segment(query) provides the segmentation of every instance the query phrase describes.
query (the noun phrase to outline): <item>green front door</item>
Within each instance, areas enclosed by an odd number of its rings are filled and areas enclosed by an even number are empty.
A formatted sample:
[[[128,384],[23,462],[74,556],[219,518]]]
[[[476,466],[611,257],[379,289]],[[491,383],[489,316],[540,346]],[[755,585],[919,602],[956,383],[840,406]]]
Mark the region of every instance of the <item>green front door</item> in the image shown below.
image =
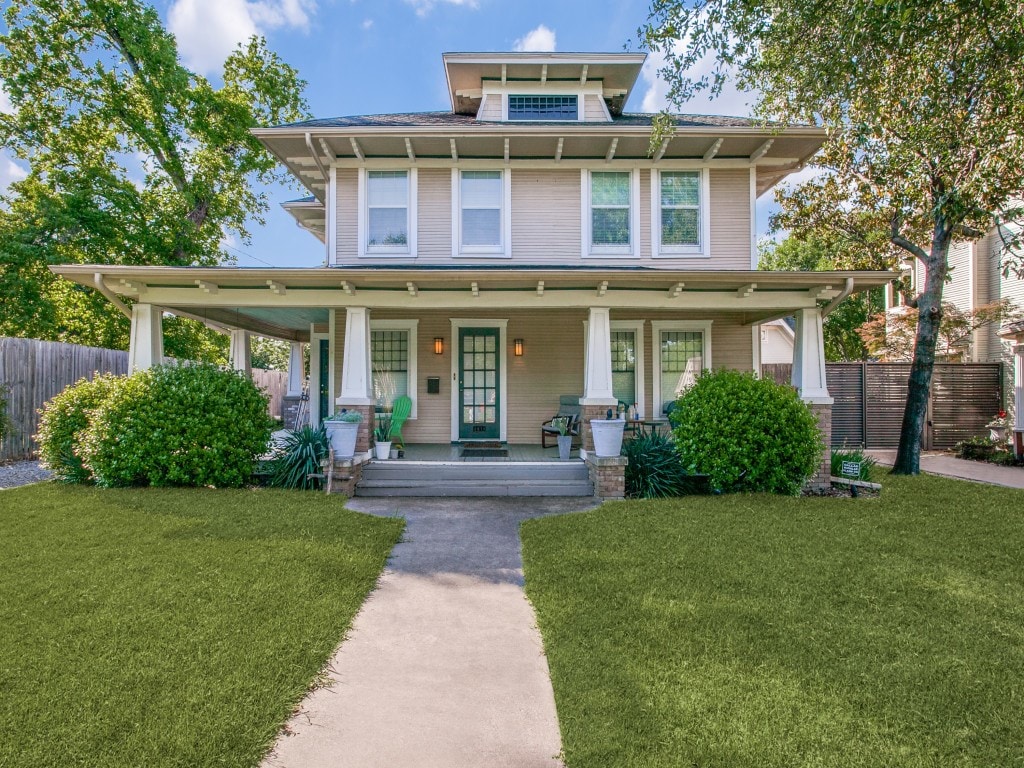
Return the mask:
[[[459,439],[500,439],[499,345],[499,328],[461,328],[459,332]]]
[[[318,410],[320,420],[323,421],[329,414],[329,378],[330,368],[329,341],[326,339],[321,339],[318,346],[319,360],[319,380],[317,384]]]

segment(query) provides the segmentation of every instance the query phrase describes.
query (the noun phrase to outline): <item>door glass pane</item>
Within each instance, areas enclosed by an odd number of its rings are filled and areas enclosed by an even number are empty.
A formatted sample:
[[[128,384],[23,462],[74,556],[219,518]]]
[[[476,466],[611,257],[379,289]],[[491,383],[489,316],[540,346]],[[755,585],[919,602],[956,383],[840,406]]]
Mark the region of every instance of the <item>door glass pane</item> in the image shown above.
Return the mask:
[[[485,351],[491,352],[495,351],[496,347],[496,340],[494,336],[487,336],[485,339]]]
[[[630,405],[636,402],[636,335],[635,331],[612,331],[611,336],[611,344],[613,395],[620,401]]]
[[[703,369],[703,331],[663,331],[661,335],[659,363],[661,367],[660,402],[659,413],[663,414],[667,404],[676,400],[680,394],[693,385]]]

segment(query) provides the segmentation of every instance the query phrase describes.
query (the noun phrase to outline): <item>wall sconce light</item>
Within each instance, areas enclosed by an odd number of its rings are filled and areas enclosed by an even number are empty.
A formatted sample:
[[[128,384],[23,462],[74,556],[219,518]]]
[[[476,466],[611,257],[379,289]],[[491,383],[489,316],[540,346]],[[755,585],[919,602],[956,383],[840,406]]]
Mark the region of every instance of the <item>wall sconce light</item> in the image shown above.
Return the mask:
[[[444,341],[442,337],[434,337],[434,352],[437,356],[443,354]]]
[[[523,356],[523,339],[518,338],[514,340],[514,354],[517,358]]]

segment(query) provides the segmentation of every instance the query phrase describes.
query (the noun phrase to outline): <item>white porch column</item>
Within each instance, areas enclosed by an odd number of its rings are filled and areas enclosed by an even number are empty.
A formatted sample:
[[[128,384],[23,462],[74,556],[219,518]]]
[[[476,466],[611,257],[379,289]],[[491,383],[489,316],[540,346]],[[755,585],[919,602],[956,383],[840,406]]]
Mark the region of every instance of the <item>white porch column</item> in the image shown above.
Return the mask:
[[[230,332],[230,348],[229,359],[231,368],[235,370],[242,371],[248,375],[251,375],[251,352],[250,335],[248,331],[240,330],[235,329]]]
[[[135,303],[132,309],[128,369],[129,373],[150,368],[163,362],[162,315],[162,310],[149,304]]]
[[[355,405],[372,405],[374,401],[372,396],[370,310],[365,307],[347,307],[346,312],[345,339],[343,356],[341,390],[336,402],[340,405],[350,406]]]
[[[589,320],[587,326],[587,363],[585,372],[584,391],[580,404],[586,406],[616,406],[618,402],[613,393],[612,380],[612,368],[610,338],[610,310],[606,308],[593,308],[589,309]]]
[[[792,383],[804,401],[813,404],[831,405],[833,401],[827,388],[822,326],[822,314],[819,308],[797,310],[792,373]]]
[[[1015,345],[1014,354],[1014,388],[1015,398],[1014,421],[1015,423],[1014,430],[1024,432],[1024,338],[1019,338]]]
[[[304,376],[303,344],[300,342],[291,342],[288,366],[288,383],[286,396],[291,397],[301,396]]]

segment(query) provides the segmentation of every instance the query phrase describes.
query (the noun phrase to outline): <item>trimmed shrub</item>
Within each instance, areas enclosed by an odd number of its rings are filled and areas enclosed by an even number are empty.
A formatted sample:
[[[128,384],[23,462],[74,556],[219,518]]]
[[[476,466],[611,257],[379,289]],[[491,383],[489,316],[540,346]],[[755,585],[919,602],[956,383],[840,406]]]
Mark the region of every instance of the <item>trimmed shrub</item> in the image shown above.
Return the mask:
[[[67,388],[44,405],[40,412],[39,432],[36,438],[39,444],[39,455],[42,465],[50,470],[55,480],[71,483],[87,483],[93,480],[92,472],[84,465],[80,449],[80,443],[90,422],[90,414],[118,387],[126,381],[126,376],[98,375],[93,380],[83,379]]]
[[[860,464],[860,472],[858,476],[852,479],[871,482],[877,464],[876,460],[859,449],[836,449],[831,451],[831,475],[838,477],[847,477],[842,471],[843,462],[854,462]]]
[[[259,457],[267,450],[271,428],[266,395],[244,374],[207,364],[181,366],[158,366],[132,375],[95,409],[80,451],[99,486],[127,486],[131,485],[239,487],[250,480]]]
[[[722,370],[702,375],[693,387],[679,398],[674,414],[677,424],[674,433],[684,467],[690,472],[708,475],[712,488],[722,492],[745,491],[797,495],[807,478],[815,472],[821,460],[824,448],[816,417],[791,387],[735,370]]]
[[[329,442],[324,426],[316,428],[305,426],[286,435],[281,443],[279,452],[270,463],[270,485],[282,488],[308,490],[319,486],[319,481],[308,476],[321,473],[321,461],[328,456]]]
[[[674,440],[652,429],[651,431],[642,431],[634,437],[625,441],[621,453],[629,459],[625,471],[625,493],[628,498],[657,498],[674,497],[704,492],[705,479],[689,475],[685,470]]]

